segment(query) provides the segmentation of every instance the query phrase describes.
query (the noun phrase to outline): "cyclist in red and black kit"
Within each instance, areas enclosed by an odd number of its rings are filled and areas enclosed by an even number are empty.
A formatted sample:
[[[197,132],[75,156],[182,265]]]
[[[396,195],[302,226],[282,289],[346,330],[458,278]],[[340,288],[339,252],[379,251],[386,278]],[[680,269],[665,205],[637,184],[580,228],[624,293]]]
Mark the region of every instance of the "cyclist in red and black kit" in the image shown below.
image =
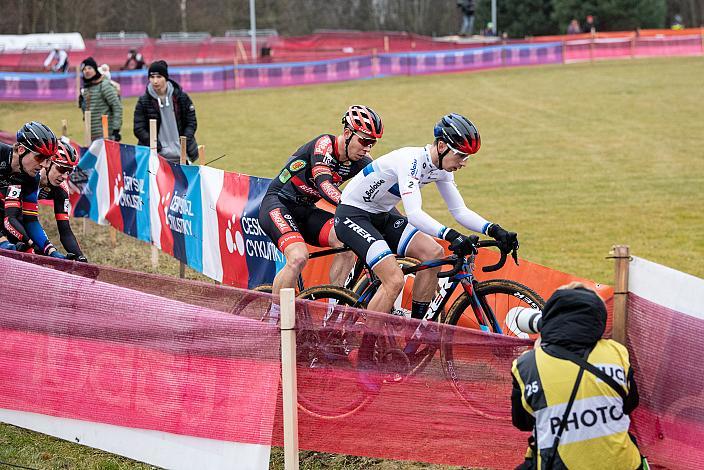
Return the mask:
[[[333,226],[333,214],[314,206],[321,198],[335,206],[339,203],[341,193],[338,185],[358,174],[371,161],[370,150],[383,135],[383,125],[380,116],[370,108],[360,105],[349,106],[342,119],[343,133],[339,135],[323,134],[305,144],[296,151],[278,175],[272,181],[262,201],[259,213],[259,221],[262,228],[286,257],[286,264],[274,279],[272,292],[277,295],[281,288],[293,288],[308,259],[306,243],[322,247],[338,247],[342,245],[337,238]],[[336,255],[330,270],[331,283],[341,284],[354,262],[354,255],[349,252]]]
[[[67,253],[67,258],[83,262],[87,261],[71,229],[69,216],[70,212],[69,192],[67,182],[69,176],[78,164],[79,159],[75,149],[69,143],[59,140],[57,153],[52,156],[48,167],[41,170],[40,176],[38,200],[53,200],[56,222],[61,242]],[[24,217],[33,214],[27,212],[36,208],[36,201],[24,201],[23,206]],[[25,204],[29,205],[25,210]]]
[[[32,239],[22,219],[22,201],[25,196],[35,192],[38,184],[37,177],[40,170],[46,163],[48,159],[56,153],[57,147],[57,140],[55,135],[46,125],[33,121],[25,124],[16,134],[17,142],[11,146],[0,143],[0,215],[3,224],[2,228],[4,233],[10,241],[5,240],[0,243],[0,247],[4,248],[25,250],[32,247]],[[56,250],[47,239],[44,245],[35,247],[42,253],[53,257]]]

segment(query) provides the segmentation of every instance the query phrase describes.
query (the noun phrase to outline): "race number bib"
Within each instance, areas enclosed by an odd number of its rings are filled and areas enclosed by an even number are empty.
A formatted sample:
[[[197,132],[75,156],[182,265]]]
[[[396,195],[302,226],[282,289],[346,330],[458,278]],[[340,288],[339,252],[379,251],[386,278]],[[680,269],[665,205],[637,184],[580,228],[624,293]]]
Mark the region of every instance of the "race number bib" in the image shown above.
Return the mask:
[[[19,199],[21,194],[21,186],[17,185],[10,185],[12,186],[8,186],[8,191],[7,198],[10,199]]]

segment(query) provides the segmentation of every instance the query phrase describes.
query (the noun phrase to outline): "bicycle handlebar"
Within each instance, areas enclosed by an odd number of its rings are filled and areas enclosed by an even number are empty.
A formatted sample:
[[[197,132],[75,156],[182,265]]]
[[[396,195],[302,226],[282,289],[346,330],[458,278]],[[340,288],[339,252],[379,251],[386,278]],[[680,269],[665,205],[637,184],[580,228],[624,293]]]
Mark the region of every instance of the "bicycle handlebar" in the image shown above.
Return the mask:
[[[447,264],[452,263],[453,267],[451,270],[437,274],[437,278],[445,278],[455,276],[462,268],[466,254],[467,253],[457,253],[459,254],[454,254],[447,258]],[[505,265],[508,253],[501,251],[499,260],[495,265],[481,267],[483,272],[490,272],[499,270]],[[491,247],[498,247],[499,245],[498,241],[494,240],[481,240],[476,244],[476,248]],[[511,254],[514,261],[518,266],[517,250],[512,250]]]

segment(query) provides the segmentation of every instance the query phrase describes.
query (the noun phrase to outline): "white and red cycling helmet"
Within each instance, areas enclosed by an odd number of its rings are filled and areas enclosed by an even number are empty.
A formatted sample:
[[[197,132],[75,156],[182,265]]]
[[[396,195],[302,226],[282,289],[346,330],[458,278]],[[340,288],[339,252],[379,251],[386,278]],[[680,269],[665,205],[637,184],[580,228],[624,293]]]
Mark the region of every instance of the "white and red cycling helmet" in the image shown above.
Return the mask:
[[[359,132],[370,138],[377,139],[381,138],[383,134],[383,124],[379,115],[369,107],[361,105],[351,105],[348,109],[342,119],[343,124],[354,132]]]

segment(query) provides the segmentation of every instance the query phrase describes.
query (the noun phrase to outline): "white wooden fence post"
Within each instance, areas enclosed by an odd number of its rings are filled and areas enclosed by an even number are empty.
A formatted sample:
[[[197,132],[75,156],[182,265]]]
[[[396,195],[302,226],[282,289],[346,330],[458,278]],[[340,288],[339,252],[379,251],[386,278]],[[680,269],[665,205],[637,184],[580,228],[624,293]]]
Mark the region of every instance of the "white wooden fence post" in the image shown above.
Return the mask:
[[[295,289],[287,288],[281,290],[280,297],[281,319],[280,323],[281,337],[283,410],[284,430],[284,470],[295,470],[299,469],[298,444],[298,421],[297,398],[296,356],[295,309]]]

